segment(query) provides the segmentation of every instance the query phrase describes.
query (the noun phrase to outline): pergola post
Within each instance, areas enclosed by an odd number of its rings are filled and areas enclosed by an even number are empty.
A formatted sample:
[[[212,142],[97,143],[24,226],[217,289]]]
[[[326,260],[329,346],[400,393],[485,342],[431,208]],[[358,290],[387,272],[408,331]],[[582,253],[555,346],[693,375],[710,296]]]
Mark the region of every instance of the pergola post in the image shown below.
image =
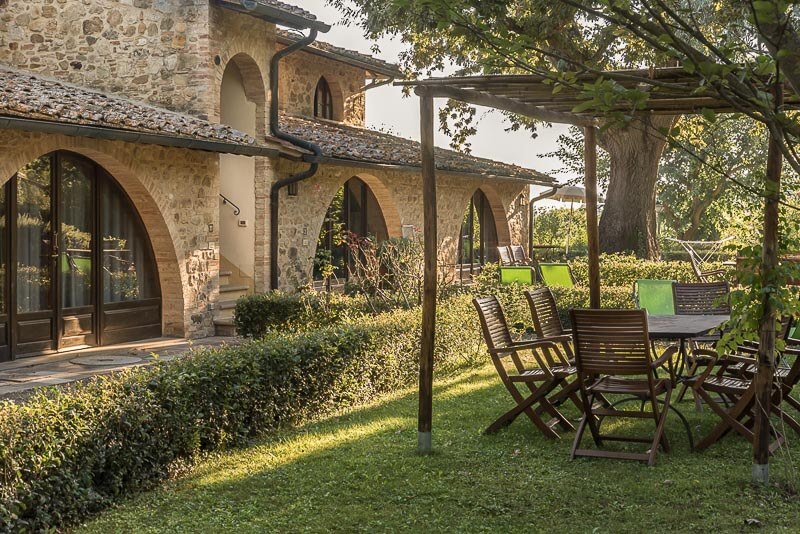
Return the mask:
[[[769,481],[770,412],[775,360],[775,310],[769,294],[765,293],[762,298],[762,314],[759,324],[760,340],[758,354],[758,368],[754,378],[755,382],[755,406],[752,478],[754,483],[767,485]],[[773,274],[778,262],[778,238],[779,206],[782,157],[777,140],[771,132],[769,143],[765,188],[764,229],[761,272],[764,282],[773,282]]]
[[[419,367],[418,449],[419,453],[426,454],[431,452],[433,361],[435,334],[437,281],[437,214],[434,145],[434,118],[433,99],[427,91],[418,87],[416,91],[420,99],[421,154],[423,193],[424,259],[424,269],[421,348]]]
[[[598,220],[597,216],[598,206],[597,183],[597,160],[596,127],[587,125],[584,129],[584,182],[586,201],[587,240],[588,248],[588,278],[590,293],[590,308],[600,308],[600,280]]]

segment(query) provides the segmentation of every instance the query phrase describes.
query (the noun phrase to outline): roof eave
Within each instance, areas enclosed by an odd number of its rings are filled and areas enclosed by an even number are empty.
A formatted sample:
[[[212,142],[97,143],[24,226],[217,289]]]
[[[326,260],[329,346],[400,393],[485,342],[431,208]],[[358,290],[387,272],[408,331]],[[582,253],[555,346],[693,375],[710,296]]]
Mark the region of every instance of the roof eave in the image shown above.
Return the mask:
[[[322,33],[326,33],[330,30],[331,26],[320,21],[312,20],[274,7],[259,3],[253,2],[253,8],[244,7],[241,2],[230,0],[216,0],[216,3],[222,7],[238,12],[247,14],[278,24],[299,30],[308,29],[315,29]]]
[[[158,134],[129,130],[24,118],[13,116],[0,116],[0,129],[6,129],[55,134],[106,140],[114,140],[142,144],[150,144],[169,147],[220,153],[250,156],[277,157],[281,154],[279,149],[257,145],[247,145],[225,141]]]
[[[393,163],[383,163],[352,159],[324,156],[320,158],[313,158],[313,156],[307,155],[302,159],[307,162],[314,160],[318,163],[327,164],[351,166],[374,169],[415,172],[421,172],[421,166],[399,164]],[[511,176],[470,171],[443,169],[436,168],[436,172],[445,174],[467,176],[472,178],[509,181],[524,183],[530,185],[536,185],[554,187],[556,184],[554,180],[550,181],[537,178],[529,178],[518,176]]]
[[[302,50],[304,52],[316,55],[344,63],[361,68],[371,73],[383,75],[393,79],[402,77],[403,73],[398,69],[392,69],[383,67],[377,64],[359,60],[351,56],[337,53],[316,48],[313,45]],[[284,45],[288,45],[297,42],[284,36],[278,35],[277,42]]]

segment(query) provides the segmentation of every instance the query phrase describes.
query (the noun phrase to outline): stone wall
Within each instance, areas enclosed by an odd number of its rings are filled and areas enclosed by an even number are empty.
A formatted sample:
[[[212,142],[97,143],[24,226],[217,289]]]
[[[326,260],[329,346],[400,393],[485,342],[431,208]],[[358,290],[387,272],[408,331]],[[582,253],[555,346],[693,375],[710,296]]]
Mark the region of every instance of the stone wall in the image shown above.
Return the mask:
[[[289,197],[285,190],[281,191],[279,222],[279,277],[281,288],[289,289],[310,283],[317,241],[326,211],[336,192],[350,177],[357,176],[370,186],[381,207],[390,237],[403,236],[403,225],[413,225],[415,236],[421,239],[423,226],[422,184],[419,172],[367,169],[351,166],[323,164],[315,176],[300,183],[297,197]],[[472,195],[479,188],[486,194],[494,215],[499,245],[518,244],[527,245],[528,233],[528,187],[520,182],[499,180],[487,180],[471,176],[440,173],[437,177],[439,259],[442,264],[452,265],[456,263],[459,235],[464,213]],[[300,171],[303,167],[282,160],[278,169],[281,176]]]
[[[74,83],[132,97],[172,109],[189,112],[205,118],[212,107],[208,89],[211,79],[212,56],[208,49],[208,0],[183,0],[179,2],[166,0],[68,0],[26,0],[8,2],[0,11],[0,63],[51,76],[59,77]]]
[[[153,247],[158,268],[162,295],[164,335],[203,337],[214,334],[212,313],[218,296],[219,273],[218,242],[218,155],[209,153],[163,147],[44,134],[0,130],[0,183],[4,183],[20,168],[37,157],[55,150],[69,150],[85,155],[104,167],[120,184],[130,197],[143,220]]]
[[[364,127],[365,113],[365,96],[361,89],[365,84],[366,73],[363,69],[306,52],[301,51],[290,55],[281,61],[279,77],[279,104],[281,109],[293,114],[313,116],[315,90],[321,76],[324,76],[331,89],[334,111],[333,120]],[[279,43],[278,48],[284,48]]]

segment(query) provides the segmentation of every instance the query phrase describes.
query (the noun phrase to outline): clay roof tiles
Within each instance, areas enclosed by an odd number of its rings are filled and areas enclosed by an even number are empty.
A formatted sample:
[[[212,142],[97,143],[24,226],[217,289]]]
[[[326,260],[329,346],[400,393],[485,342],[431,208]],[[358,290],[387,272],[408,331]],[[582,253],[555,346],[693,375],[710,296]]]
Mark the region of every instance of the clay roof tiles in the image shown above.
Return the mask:
[[[212,123],[206,120],[117,96],[78,86],[27,72],[0,66],[0,117],[7,116],[36,120],[97,127],[176,137],[181,137],[252,146],[257,144],[253,137],[225,125]]]
[[[325,157],[338,160],[416,167],[421,167],[420,144],[415,141],[368,129],[320,119],[286,114],[281,114],[281,130],[319,145]],[[541,184],[551,184],[555,182],[553,178],[537,171],[519,166],[477,157],[446,149],[435,148],[437,169],[450,172],[506,178],[521,179]]]

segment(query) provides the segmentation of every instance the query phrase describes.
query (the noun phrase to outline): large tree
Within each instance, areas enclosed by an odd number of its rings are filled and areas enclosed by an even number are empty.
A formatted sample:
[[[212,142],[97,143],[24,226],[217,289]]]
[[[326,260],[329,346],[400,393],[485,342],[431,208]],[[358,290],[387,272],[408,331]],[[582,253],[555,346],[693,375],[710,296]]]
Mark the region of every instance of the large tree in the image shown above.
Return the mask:
[[[347,19],[361,25],[368,36],[399,35],[409,46],[402,59],[405,66],[421,75],[455,64],[464,74],[533,73],[557,76],[559,72],[593,69],[623,68],[669,61],[668,57],[642,45],[641,39],[632,34],[620,34],[615,27],[579,15],[579,8],[546,0],[444,0],[434,2],[427,0],[333,0],[345,13]],[[633,250],[639,255],[654,258],[660,255],[655,233],[655,186],[659,160],[665,145],[665,137],[661,132],[672,125],[674,118],[669,116],[634,117],[623,124],[612,118],[606,128],[601,128],[598,140],[610,157],[610,177],[604,210],[600,222],[600,242],[602,251],[611,252]],[[441,116],[444,128],[452,132],[457,143],[465,141],[465,134],[473,131],[473,115],[467,106],[453,104]],[[522,125],[535,132],[536,123],[513,116],[514,128]]]

